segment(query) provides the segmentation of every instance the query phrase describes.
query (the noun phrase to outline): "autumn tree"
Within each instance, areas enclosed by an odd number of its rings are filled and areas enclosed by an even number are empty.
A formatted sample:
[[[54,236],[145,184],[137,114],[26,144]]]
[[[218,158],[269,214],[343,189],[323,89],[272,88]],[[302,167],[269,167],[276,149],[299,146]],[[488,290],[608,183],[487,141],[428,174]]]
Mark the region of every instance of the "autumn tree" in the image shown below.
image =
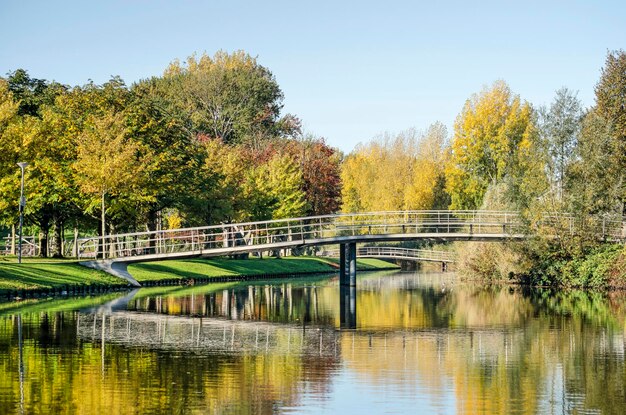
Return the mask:
[[[484,194],[490,186],[495,186],[506,179],[513,194],[530,196],[540,190],[532,189],[532,181],[537,179],[543,166],[537,162],[537,131],[531,106],[512,93],[504,81],[497,81],[490,87],[471,97],[465,104],[455,123],[451,152],[446,168],[447,189],[451,197],[451,209],[475,209],[481,206]],[[525,181],[525,173],[533,170],[533,178]]]
[[[364,145],[358,145],[352,153],[347,156],[342,166],[343,196],[343,210],[347,212],[364,211],[431,209],[437,207],[447,207],[447,197],[444,187],[443,162],[447,144],[447,135],[444,125],[437,123],[431,126],[426,133],[411,129],[394,136],[386,135]]]
[[[82,191],[92,196],[86,208],[88,211],[93,210],[100,204],[101,216],[101,235],[106,236],[106,197],[124,197],[141,187],[143,176],[142,161],[138,157],[140,148],[138,143],[128,138],[125,131],[123,113],[108,112],[99,117],[91,117],[79,140],[77,150],[78,154],[74,167],[76,174],[76,180]]]
[[[68,210],[66,195],[68,190],[67,182],[59,175],[66,161],[67,142],[49,134],[49,125],[46,120],[49,108],[53,106],[56,99],[65,94],[67,88],[57,83],[31,78],[26,71],[21,69],[9,74],[5,83],[18,105],[13,131],[20,133],[11,140],[8,136],[5,144],[13,147],[8,155],[11,160],[6,167],[11,178],[15,176],[15,162],[24,161],[29,163],[25,185],[28,201],[25,215],[27,222],[34,223],[40,228],[40,256],[47,256],[48,238],[51,227],[55,224],[55,254],[61,255],[61,219]],[[0,186],[0,192],[4,190],[10,193],[16,193],[19,189],[18,182],[7,182],[8,187]]]
[[[448,136],[446,127],[440,123],[436,123],[431,126],[418,142],[416,157],[414,162],[412,179],[405,191],[405,203],[404,208],[409,210],[448,209],[449,197],[445,191],[445,176],[444,167]]]
[[[389,134],[385,134],[366,144],[359,144],[352,153],[347,156],[342,167],[343,197],[343,210],[347,212],[356,211],[371,211],[402,210],[405,206],[405,191],[413,178],[413,171],[419,134],[416,130],[411,129],[393,136]]]
[[[327,145],[323,138],[318,138],[312,135],[307,135],[284,141],[286,151],[298,165],[302,173],[302,185],[308,208],[305,214],[310,215],[320,215],[336,213],[339,209],[341,204],[341,155],[339,151]]]
[[[31,128],[23,125],[23,120],[19,115],[19,103],[11,92],[7,81],[0,78],[0,199],[0,223],[10,226],[15,224],[18,210],[19,186],[19,175],[16,163],[23,160],[18,159],[19,152],[24,140],[28,135],[23,134]]]

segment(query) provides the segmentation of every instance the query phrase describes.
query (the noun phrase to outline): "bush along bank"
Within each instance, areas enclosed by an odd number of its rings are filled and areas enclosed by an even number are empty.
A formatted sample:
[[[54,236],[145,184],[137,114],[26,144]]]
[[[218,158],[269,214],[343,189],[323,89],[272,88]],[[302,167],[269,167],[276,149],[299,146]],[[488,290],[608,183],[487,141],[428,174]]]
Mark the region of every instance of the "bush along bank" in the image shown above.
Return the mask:
[[[571,288],[616,289],[626,289],[626,246],[619,244],[603,244],[574,255],[567,255],[557,250],[548,250],[532,259],[529,271],[523,273],[509,275],[512,282],[536,286],[551,286]]]

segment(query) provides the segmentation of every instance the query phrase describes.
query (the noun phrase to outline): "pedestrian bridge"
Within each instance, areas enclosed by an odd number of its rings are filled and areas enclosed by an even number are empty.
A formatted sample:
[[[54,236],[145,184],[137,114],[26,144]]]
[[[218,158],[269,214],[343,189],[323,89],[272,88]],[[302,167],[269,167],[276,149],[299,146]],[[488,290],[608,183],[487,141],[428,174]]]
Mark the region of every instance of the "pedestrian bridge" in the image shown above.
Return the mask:
[[[328,215],[311,217],[242,223],[232,223],[201,227],[108,235],[104,237],[78,238],[76,250],[78,259],[110,259],[127,263],[176,258],[185,258],[201,256],[219,256],[291,248],[349,243],[413,240],[451,241],[464,240],[485,241],[518,240],[525,238],[523,223],[516,212],[484,211],[401,211]]]
[[[454,253],[440,250],[414,249],[395,247],[369,246],[365,247],[357,248],[356,255],[361,258],[374,258],[391,259],[426,262],[451,263],[455,262],[455,257]],[[322,256],[336,257],[340,257],[340,250],[336,249],[334,250],[326,250],[322,252]]]
[[[437,210],[433,211],[399,211],[341,214],[252,222],[223,224],[201,227],[108,235],[104,237],[79,238],[75,242],[76,257],[83,260],[82,264],[121,276],[138,285],[126,271],[126,264],[136,262],[218,256],[330,245],[340,245],[348,258],[356,257],[356,243],[415,240],[426,240],[435,242],[454,241],[512,241],[526,239],[529,227],[517,212],[469,210]],[[606,239],[624,238],[624,221],[601,218],[584,224],[587,230],[591,229],[600,237]],[[535,226],[548,226],[564,234],[573,234],[580,228],[574,217],[566,215],[544,215]]]

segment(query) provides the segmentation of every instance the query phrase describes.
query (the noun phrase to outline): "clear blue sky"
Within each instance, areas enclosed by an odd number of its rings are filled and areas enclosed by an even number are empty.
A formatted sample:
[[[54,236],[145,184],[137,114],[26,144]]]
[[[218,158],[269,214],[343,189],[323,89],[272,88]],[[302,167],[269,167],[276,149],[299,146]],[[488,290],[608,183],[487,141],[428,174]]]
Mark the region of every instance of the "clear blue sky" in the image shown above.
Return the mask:
[[[422,129],[439,120],[450,128],[468,96],[497,79],[504,79],[516,93],[536,105],[548,104],[561,85],[577,91],[585,106],[593,105],[593,88],[598,79],[608,50],[626,49],[626,2],[622,1],[411,1],[256,1],[128,0],[78,1],[0,0],[0,75],[22,67],[33,76],[72,85],[85,84],[90,78],[99,84],[118,74],[129,83],[161,73],[170,61],[203,52],[245,50],[273,72],[285,95],[285,111],[299,115],[307,131],[325,137],[329,143],[346,151],[384,131],[395,132],[411,127]]]

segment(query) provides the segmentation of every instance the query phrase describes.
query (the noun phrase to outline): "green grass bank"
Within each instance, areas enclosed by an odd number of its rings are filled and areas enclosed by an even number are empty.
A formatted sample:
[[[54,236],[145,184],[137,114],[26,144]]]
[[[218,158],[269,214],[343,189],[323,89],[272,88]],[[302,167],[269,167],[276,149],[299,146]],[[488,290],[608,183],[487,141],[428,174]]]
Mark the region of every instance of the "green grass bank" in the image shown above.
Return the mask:
[[[1,257],[0,262],[0,292],[15,291],[54,290],[65,290],[69,288],[105,287],[127,287],[127,282],[98,270],[92,270],[79,265],[77,261],[63,260],[49,260],[33,258],[23,258],[22,264],[18,264],[16,258],[8,257]]]
[[[133,264],[128,267],[130,273],[143,285],[183,284],[192,280],[202,282],[226,278],[233,279],[248,277],[267,278],[296,275],[330,273],[336,272],[338,267],[336,259],[312,257],[288,257],[279,259],[273,258],[237,260],[224,258],[150,262]],[[50,295],[66,293],[79,293],[100,292],[112,289],[121,289],[128,286],[127,282],[103,272],[86,268],[71,260],[47,260],[32,258],[24,258],[22,264],[18,264],[15,257],[1,257],[0,262],[0,297],[26,297],[36,295]],[[357,260],[357,268],[362,271],[367,270],[396,269],[397,265],[384,261],[369,258]]]
[[[198,280],[202,281],[224,277],[270,277],[322,273],[332,273],[338,270],[338,260],[330,258],[310,257],[284,257],[282,258],[268,258],[262,259],[254,258],[242,260],[232,259],[198,259],[163,261],[133,264],[129,265],[128,270],[135,279],[142,284],[168,281],[173,283],[177,281]],[[397,265],[385,261],[369,258],[357,259],[357,270],[363,271],[389,269],[399,269]]]

